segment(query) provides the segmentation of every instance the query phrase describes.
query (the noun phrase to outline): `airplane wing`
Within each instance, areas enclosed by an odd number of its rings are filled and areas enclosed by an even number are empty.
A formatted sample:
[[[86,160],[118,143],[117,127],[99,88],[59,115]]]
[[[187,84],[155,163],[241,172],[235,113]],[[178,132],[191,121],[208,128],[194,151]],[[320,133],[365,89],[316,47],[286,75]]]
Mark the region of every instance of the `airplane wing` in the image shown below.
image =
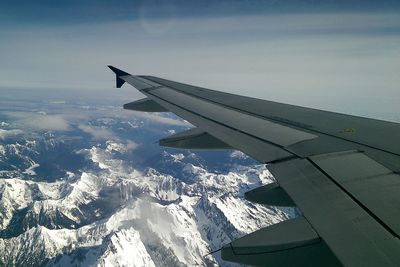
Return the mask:
[[[116,75],[118,88],[127,82],[148,97],[144,99],[127,104],[123,108],[151,112],[171,111],[197,127],[161,140],[160,145],[178,148],[203,149],[235,148],[266,164],[276,179],[275,183],[257,188],[245,194],[246,199],[259,203],[278,206],[298,206],[303,216],[267,227],[238,239],[223,247],[221,251],[224,260],[251,265],[290,266],[400,266],[400,124],[318,110],[219,92],[150,76],[134,76],[109,65]]]

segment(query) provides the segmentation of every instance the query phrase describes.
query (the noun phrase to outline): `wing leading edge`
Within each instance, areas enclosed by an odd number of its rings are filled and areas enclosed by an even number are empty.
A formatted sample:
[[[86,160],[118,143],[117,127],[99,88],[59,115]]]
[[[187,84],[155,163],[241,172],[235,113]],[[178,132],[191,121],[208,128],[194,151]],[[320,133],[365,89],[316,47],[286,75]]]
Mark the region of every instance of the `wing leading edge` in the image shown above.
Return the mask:
[[[229,94],[188,85],[150,76],[135,76],[110,66],[117,77],[117,87],[121,87],[126,81],[141,92],[148,98],[125,105],[130,109],[150,112],[171,111],[198,127],[189,131],[161,140],[159,144],[177,148],[208,149],[235,148],[268,165],[277,182],[252,191],[245,195],[248,200],[271,205],[297,205],[304,216],[268,227],[234,241],[222,248],[222,259],[252,265],[291,266],[400,266],[400,175],[400,143],[397,139],[400,134],[399,124],[306,108]]]

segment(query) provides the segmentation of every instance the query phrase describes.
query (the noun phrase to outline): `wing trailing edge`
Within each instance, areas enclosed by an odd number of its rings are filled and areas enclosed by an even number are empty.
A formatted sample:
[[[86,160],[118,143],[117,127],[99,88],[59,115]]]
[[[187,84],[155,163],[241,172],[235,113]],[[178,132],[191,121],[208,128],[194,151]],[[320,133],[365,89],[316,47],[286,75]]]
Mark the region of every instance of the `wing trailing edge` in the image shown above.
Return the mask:
[[[318,266],[335,267],[342,266],[324,242],[320,239],[318,235],[304,217],[297,218],[285,221],[261,229],[236,240],[225,246],[221,249],[222,259],[248,265],[259,266]]]

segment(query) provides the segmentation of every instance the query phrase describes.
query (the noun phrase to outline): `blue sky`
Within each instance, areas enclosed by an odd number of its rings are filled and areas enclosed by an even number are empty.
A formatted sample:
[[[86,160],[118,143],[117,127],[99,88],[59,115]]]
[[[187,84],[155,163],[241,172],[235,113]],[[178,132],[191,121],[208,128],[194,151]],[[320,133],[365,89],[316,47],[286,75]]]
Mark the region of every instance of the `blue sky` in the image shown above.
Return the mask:
[[[315,0],[223,0],[216,1],[206,0],[201,1],[187,0],[170,0],[166,1],[158,0],[121,0],[117,1],[99,0],[73,0],[61,1],[41,0],[37,1],[21,0],[10,1],[4,0],[0,2],[0,7],[2,11],[0,18],[2,22],[10,22],[13,24],[41,24],[54,23],[58,24],[107,21],[123,20],[130,19],[132,20],[141,18],[143,12],[150,11],[145,15],[155,18],[161,18],[173,15],[181,17],[218,16],[252,14],[310,13],[331,12],[392,12],[400,9],[400,3],[396,0]]]
[[[0,88],[46,88],[54,90],[110,90],[114,84],[114,78],[105,65],[112,64],[133,73],[154,75],[220,90],[284,102],[367,116],[398,120],[398,105],[400,98],[400,1],[376,1],[336,0],[318,1],[314,0],[280,1],[209,1],[200,1],[0,1],[0,59]]]

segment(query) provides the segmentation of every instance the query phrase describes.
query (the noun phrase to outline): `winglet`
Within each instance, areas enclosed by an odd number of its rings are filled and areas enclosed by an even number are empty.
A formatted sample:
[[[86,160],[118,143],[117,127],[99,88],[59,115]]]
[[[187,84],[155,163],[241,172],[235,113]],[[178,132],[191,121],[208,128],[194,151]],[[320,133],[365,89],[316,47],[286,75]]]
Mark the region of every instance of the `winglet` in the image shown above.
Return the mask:
[[[119,69],[114,67],[115,66],[108,65],[108,66],[116,75],[116,86],[117,88],[121,88],[121,87],[125,82],[124,80],[119,77],[124,76],[130,75],[130,74]]]

